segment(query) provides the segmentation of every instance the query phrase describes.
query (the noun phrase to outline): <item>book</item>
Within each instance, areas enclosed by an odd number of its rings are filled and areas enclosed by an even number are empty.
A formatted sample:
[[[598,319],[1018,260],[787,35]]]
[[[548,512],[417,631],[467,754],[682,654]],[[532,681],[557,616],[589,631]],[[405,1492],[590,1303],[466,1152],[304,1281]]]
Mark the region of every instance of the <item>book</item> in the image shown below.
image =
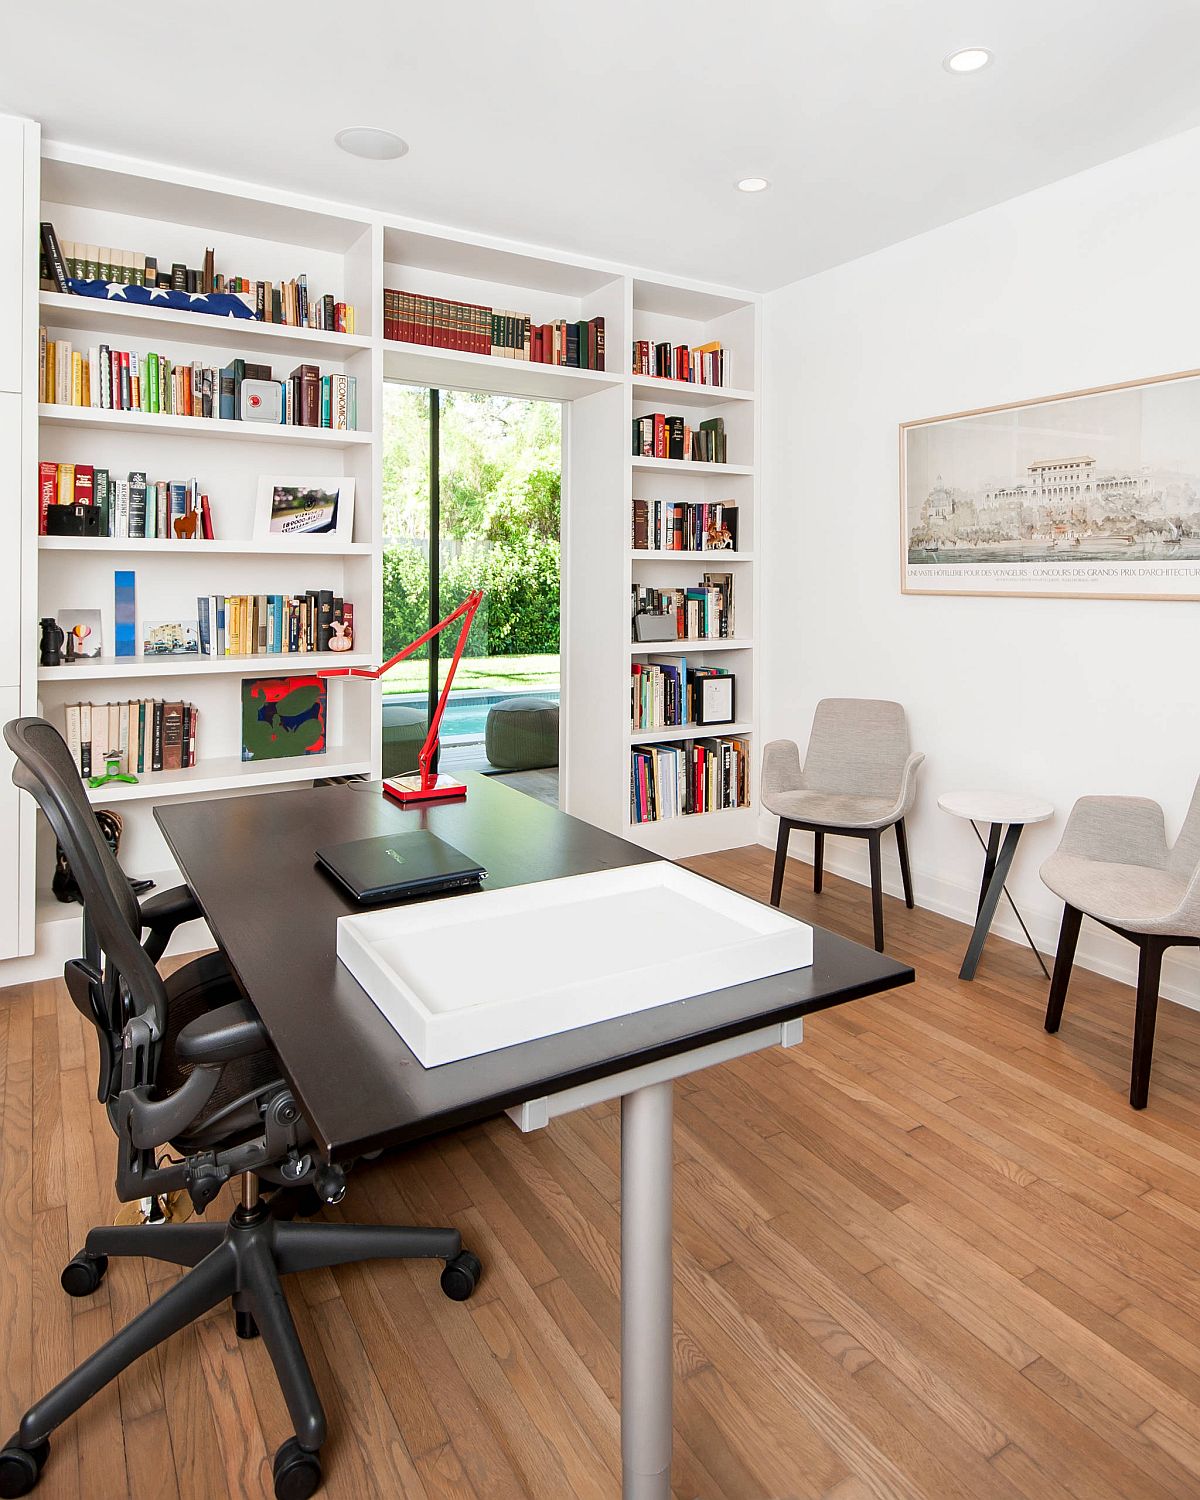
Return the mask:
[[[728,354],[719,341],[711,341],[695,346],[682,345],[639,339],[634,339],[631,351],[631,374],[638,376],[679,381],[685,383],[723,387],[729,384]]]
[[[56,290],[61,293],[69,292],[68,279],[68,272],[59,242],[52,222],[42,221],[40,225],[40,237],[42,250]]]

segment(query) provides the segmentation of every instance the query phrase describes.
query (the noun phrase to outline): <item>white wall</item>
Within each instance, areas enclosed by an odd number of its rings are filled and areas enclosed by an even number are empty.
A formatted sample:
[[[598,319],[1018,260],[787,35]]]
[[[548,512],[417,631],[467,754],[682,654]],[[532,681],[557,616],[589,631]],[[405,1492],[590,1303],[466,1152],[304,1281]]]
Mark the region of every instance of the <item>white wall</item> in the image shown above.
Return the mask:
[[[937,811],[937,796],[947,789],[992,786],[1043,793],[1059,810],[1054,823],[1026,832],[1010,887],[1042,948],[1053,950],[1062,907],[1039,882],[1038,865],[1057,843],[1067,810],[1083,792],[1138,793],[1160,800],[1173,838],[1200,770],[1200,603],[922,598],[899,593],[898,422],[1200,366],[1200,131],[1194,131],[771,294],[766,304],[767,480],[764,615],[764,737],[806,738],[815,701],[826,695],[891,697],[908,706],[916,746],[928,754],[910,836],[918,904],[973,921],[982,855],[967,824]],[[1078,959],[1104,972],[1132,976],[1134,949],[1087,922]],[[1164,971],[1164,993],[1200,1007],[1200,963],[1178,949]],[[865,851],[857,842],[833,841],[828,865],[865,880]],[[1002,905],[995,930],[1018,934]],[[774,820],[762,819],[761,836],[774,842]],[[810,842],[796,834],[792,844],[808,859]],[[898,890],[894,853],[884,879]],[[912,190],[920,192],[920,163],[912,163]]]

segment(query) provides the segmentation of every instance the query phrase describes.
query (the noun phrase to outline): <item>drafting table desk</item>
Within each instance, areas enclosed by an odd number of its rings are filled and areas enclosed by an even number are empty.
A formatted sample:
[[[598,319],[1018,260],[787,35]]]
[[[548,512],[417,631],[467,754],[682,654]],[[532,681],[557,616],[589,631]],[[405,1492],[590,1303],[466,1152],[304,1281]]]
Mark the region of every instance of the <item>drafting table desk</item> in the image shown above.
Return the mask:
[[[403,809],[383,797],[376,782],[160,806],[156,817],[217,941],[263,1023],[324,1156],[334,1161],[413,1141],[508,1111],[521,1130],[536,1129],[561,1114],[605,1100],[621,1098],[621,1387],[624,1500],[663,1500],[669,1496],[672,1431],[672,1310],[671,1283],[672,1079],[769,1046],[800,1041],[803,1016],[911,982],[912,968],[819,928],[814,929],[814,963],[805,968],[426,1070],[336,956],[336,919],[356,909],[313,863],[315,848],[425,826],[486,868],[491,889],[645,862],[652,854],[485,777],[471,776],[466,801]]]

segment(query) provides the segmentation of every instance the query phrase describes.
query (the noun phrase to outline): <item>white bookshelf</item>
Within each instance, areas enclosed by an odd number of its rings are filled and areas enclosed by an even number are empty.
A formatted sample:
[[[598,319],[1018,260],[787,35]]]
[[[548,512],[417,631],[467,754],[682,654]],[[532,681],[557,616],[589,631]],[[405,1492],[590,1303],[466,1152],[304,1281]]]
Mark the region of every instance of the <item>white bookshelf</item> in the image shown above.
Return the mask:
[[[40,201],[26,206],[28,238],[40,217],[52,221],[61,239],[140,250],[196,266],[210,244],[219,270],[275,282],[306,271],[311,292],[355,303],[358,332],[347,335],[39,291],[36,255],[24,257],[25,367],[35,378],[21,399],[37,447],[23,461],[22,566],[39,616],[73,607],[101,609],[106,655],[97,661],[40,669],[33,610],[22,623],[22,705],[62,727],[69,702],[183,697],[199,707],[198,766],[88,791],[94,804],[119,806],[125,824],[121,858],[127,870],[170,883],[173,863],[152,817],[166,799],[263,792],[328,776],[380,773],[380,686],[363,680],[329,682],[328,748],[322,756],[259,764],[240,761],[241,678],[378,662],[382,654],[382,397],[384,380],[561,401],[564,411],[561,799],[566,810],[673,857],[755,840],[752,810],[723,811],[632,827],[629,817],[630,750],[634,745],[734,733],[757,744],[754,562],[759,451],[759,297],[407,219],[397,215],[58,144],[42,145]],[[278,379],[302,361],[358,378],[358,432],[347,432],[37,404],[36,326],[82,350],[101,342],[186,363],[227,364],[234,356],[269,365]],[[138,622],[193,616],[196,595],[332,590],[355,605],[356,650],[334,657],[113,658],[113,570],[136,571]],[[37,537],[36,458],[147,472],[150,480],[196,478],[212,502],[216,542]],[[606,370],[578,370],[384,340],[384,287],[521,310],[537,320],[605,318]],[[738,674],[737,724],[632,732],[628,697],[631,663],[668,652],[730,665]],[[628,605],[631,582],[695,582],[706,568],[735,572],[738,639],[632,645]],[[355,478],[355,525],[350,539],[261,541],[253,536],[253,508],[260,474]],[[638,553],[629,547],[633,495],[667,499],[737,499],[741,527],[738,552]],[[652,410],[726,419],[730,464],[634,459],[629,452],[631,418]],[[719,337],[729,351],[734,385],[722,389],[631,375],[630,344],[635,337],[697,343]],[[37,870],[22,894],[41,932],[74,933],[78,915],[46,898],[54,840],[39,828]]]

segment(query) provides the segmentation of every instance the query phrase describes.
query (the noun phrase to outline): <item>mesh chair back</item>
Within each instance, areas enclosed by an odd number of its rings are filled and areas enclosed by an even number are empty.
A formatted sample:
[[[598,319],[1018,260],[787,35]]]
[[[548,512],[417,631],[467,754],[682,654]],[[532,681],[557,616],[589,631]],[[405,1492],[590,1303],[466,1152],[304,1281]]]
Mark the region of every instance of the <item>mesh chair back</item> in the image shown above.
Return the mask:
[[[803,789],[839,795],[898,797],[911,745],[904,706],[893,701],[832,698],[818,702],[803,768]]]
[[[159,974],[141,945],[141,922],[137,900],[97,823],[69,749],[61,735],[44,719],[29,717],[8,722],[2,732],[16,759],[12,781],[34,797],[62,846],[83,897],[85,912],[105,958],[105,991],[115,997],[121,992],[126,1014],[110,1018],[117,1030],[130,1015],[146,1014],[159,1038],[166,1032],[166,997]]]

